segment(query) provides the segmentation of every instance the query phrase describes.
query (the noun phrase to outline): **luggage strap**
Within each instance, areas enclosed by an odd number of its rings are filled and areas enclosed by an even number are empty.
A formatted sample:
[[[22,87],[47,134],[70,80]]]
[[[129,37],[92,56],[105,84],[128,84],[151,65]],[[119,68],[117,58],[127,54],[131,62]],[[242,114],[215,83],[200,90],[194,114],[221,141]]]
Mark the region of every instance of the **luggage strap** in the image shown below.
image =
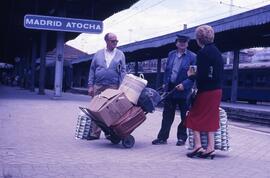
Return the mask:
[[[106,133],[106,134],[111,132],[110,128],[106,126],[106,124],[99,120],[95,118],[88,108],[80,107],[78,108],[94,121],[102,130],[102,131]]]

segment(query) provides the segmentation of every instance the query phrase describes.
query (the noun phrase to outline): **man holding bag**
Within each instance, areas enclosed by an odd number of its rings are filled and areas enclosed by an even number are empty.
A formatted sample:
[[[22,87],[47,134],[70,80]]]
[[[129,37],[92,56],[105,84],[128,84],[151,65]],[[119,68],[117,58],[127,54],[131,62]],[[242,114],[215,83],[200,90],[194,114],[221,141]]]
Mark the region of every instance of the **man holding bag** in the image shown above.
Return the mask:
[[[177,146],[181,146],[185,144],[187,137],[186,128],[184,125],[187,110],[188,110],[187,96],[188,96],[194,83],[192,80],[188,79],[187,72],[190,66],[191,65],[195,65],[196,59],[196,55],[192,52],[187,49],[189,40],[188,36],[181,35],[177,35],[175,42],[177,49],[172,51],[168,54],[168,57],[164,74],[164,82],[163,86],[167,92],[174,90],[176,90],[166,98],[164,102],[163,118],[162,121],[161,128],[158,134],[157,139],[153,140],[152,143],[154,145],[166,144],[169,137],[171,126],[174,120],[175,115],[176,107],[179,106],[181,115],[181,121],[178,126],[177,133],[177,138],[178,140],[176,144]]]

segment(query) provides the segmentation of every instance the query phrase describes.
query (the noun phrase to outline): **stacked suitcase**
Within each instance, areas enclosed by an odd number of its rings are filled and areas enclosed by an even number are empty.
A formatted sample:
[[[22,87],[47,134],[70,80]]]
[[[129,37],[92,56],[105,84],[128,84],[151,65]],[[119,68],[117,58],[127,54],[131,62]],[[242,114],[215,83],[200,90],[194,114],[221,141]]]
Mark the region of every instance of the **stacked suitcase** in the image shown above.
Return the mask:
[[[124,138],[131,134],[133,130],[134,130],[141,124],[145,121],[146,117],[143,110],[139,107],[133,106],[130,110],[121,117],[112,127],[114,131],[120,138]]]

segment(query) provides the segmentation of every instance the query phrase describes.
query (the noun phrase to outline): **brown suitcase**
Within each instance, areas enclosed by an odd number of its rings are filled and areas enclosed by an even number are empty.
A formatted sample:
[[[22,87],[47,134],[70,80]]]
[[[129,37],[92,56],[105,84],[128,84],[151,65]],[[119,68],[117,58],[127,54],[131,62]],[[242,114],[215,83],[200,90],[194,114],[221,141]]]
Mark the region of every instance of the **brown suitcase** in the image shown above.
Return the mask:
[[[117,135],[121,138],[124,138],[131,134],[131,132],[135,129],[141,124],[145,121],[146,117],[143,110],[139,107],[134,106],[126,112],[112,127],[112,128]]]

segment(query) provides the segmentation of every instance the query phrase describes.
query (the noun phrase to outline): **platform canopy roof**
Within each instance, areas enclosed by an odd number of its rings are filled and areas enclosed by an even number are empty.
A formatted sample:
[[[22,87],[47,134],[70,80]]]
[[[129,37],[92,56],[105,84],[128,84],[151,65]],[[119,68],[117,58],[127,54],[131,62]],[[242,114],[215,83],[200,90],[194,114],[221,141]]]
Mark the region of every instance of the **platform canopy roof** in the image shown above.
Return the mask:
[[[222,52],[255,47],[270,47],[270,5],[268,5],[263,7],[225,18],[211,22],[207,23],[213,27],[215,31],[215,42]],[[149,39],[132,43],[118,47],[125,52],[128,61],[144,60],[150,57],[157,58],[167,57],[169,51],[175,48],[174,42],[177,34],[181,34],[190,36],[191,40],[189,44],[189,48],[193,51],[196,52],[199,48],[195,40],[195,31],[198,26],[194,27],[172,33]]]
[[[223,52],[237,50],[255,47],[270,47],[270,5],[262,7],[246,12],[207,23],[213,27],[215,31],[215,42],[219,48]],[[164,35],[128,44],[117,47],[124,52],[126,56],[127,62],[138,61],[142,61],[150,59],[163,58],[167,57],[169,51],[176,48],[174,42],[176,38],[176,35],[185,35],[190,36],[189,49],[196,52],[200,49],[196,43],[194,33],[197,26],[183,30],[178,31]],[[85,58],[76,59],[71,62],[74,64],[91,60],[94,54],[91,54],[89,57]]]
[[[33,30],[25,29],[23,25],[23,21],[25,14],[31,14],[51,16],[58,16],[60,9],[65,9],[65,13],[64,17],[73,18],[85,19],[98,20],[103,20],[115,13],[121,10],[128,8],[139,0],[4,0],[1,1],[0,12],[1,28],[0,35],[0,59],[6,59],[0,61],[1,62],[14,63],[14,58],[16,57],[29,56],[31,53],[31,49],[32,41],[36,40],[39,46],[40,40],[40,36],[41,30]],[[48,31],[48,36],[47,40],[48,52],[56,47],[56,32],[52,31]],[[72,39],[79,35],[79,33],[75,33],[67,32],[65,35],[65,42]]]

